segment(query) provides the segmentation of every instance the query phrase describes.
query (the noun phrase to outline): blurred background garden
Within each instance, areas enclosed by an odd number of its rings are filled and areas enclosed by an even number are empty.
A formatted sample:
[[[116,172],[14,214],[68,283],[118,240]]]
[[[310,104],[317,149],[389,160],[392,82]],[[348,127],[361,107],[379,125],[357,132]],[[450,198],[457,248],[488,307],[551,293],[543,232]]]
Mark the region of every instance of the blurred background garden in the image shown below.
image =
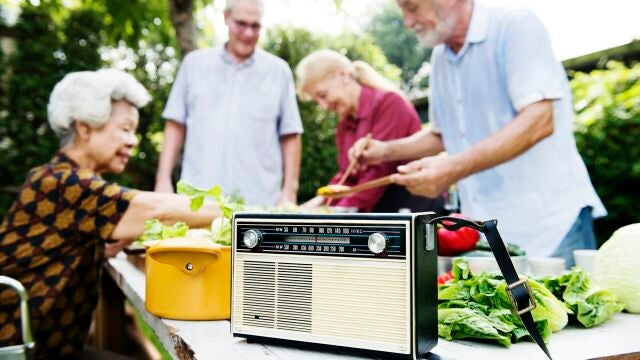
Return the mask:
[[[58,140],[47,125],[46,106],[53,85],[69,72],[107,67],[116,67],[130,72],[148,88],[153,96],[153,102],[142,110],[138,132],[140,143],[124,174],[117,178],[120,183],[147,190],[152,190],[162,137],[163,122],[161,114],[182,56],[193,49],[222,43],[227,29],[214,19],[220,15],[224,0],[194,0],[44,0],[18,1],[0,0],[0,217],[8,209],[28,169],[49,160],[58,148]],[[577,143],[597,191],[609,211],[609,217],[595,221],[598,240],[603,243],[616,228],[640,220],[640,147],[637,140],[640,135],[640,41],[631,41],[626,44],[562,60],[571,78],[576,116],[575,131]],[[430,50],[420,46],[413,33],[403,29],[401,13],[392,1],[376,0],[364,20],[352,21],[356,26],[341,26],[338,31],[324,32],[293,24],[267,24],[261,36],[261,47],[287,61],[292,68],[307,54],[316,49],[327,47],[338,50],[350,58],[366,60],[407,92],[427,123],[426,117]],[[302,166],[299,202],[309,199],[336,171],[334,136],[336,117],[320,110],[314,103],[299,103],[304,126]],[[343,23],[350,23],[350,2],[337,0],[304,0],[315,6],[329,8],[341,17]],[[210,134],[213,142],[221,134]],[[266,0],[266,12],[271,11]]]

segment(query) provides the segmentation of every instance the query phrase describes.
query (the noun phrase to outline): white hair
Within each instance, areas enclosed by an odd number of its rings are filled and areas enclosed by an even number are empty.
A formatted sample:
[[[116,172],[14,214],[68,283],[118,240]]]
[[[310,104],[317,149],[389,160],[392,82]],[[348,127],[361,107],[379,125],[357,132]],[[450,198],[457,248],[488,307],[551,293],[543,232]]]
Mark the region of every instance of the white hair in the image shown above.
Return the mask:
[[[112,100],[125,100],[139,108],[145,106],[151,98],[145,87],[131,75],[116,69],[102,69],[97,71],[86,71],[69,73],[60,81],[55,86],[50,96],[48,107],[48,120],[52,129],[62,140],[63,145],[69,142],[73,135],[73,125],[75,121],[85,123],[92,128],[99,128],[109,120],[112,109]]]
[[[227,0],[226,3],[225,7],[225,11],[226,13],[230,13],[238,2],[241,1],[245,1],[243,0]],[[261,18],[264,14],[264,4],[263,0],[250,0],[252,1],[258,6],[260,13]]]

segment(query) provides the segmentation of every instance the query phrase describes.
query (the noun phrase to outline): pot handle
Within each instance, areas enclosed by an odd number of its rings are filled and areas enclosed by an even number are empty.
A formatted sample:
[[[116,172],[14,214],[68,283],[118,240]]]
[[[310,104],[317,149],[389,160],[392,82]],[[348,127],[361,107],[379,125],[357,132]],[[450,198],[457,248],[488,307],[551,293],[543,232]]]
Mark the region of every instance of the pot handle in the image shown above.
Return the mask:
[[[180,250],[168,248],[150,248],[148,251],[148,255],[153,259],[161,263],[171,265],[177,268],[187,275],[195,275],[201,273],[205,269],[207,265],[218,260],[222,252],[220,248],[216,247],[211,247],[194,250]]]

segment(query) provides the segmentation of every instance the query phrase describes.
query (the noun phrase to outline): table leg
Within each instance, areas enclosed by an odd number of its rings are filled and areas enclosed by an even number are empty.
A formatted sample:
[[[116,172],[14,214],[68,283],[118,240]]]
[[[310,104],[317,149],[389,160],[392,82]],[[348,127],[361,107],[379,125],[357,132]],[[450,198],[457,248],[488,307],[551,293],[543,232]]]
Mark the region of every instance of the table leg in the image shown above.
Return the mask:
[[[95,317],[95,346],[102,349],[118,352],[123,352],[125,348],[125,297],[121,290],[109,274],[103,273],[101,284],[101,291]]]

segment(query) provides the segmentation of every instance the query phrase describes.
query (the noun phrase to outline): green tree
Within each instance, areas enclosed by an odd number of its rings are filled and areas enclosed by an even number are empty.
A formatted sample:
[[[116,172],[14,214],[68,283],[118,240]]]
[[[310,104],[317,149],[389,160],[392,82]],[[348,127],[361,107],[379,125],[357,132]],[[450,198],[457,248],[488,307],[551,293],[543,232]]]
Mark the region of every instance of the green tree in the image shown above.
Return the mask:
[[[0,37],[0,124],[6,124],[9,114],[7,109],[8,99],[7,95],[8,91],[7,86],[8,66],[4,47],[14,40],[1,37],[10,29],[5,25],[4,10],[0,5],[0,28],[2,31]],[[13,199],[13,190],[10,186],[10,181],[6,180],[0,180],[0,217]],[[4,134],[6,131],[3,129],[5,125],[0,125],[0,152],[3,158],[10,144],[6,142]],[[4,178],[9,175],[4,173],[7,170],[0,170],[1,177]],[[0,160],[0,166],[3,166],[2,160]]]
[[[6,92],[3,96],[2,126],[0,126],[0,149],[4,155],[0,158],[1,179],[3,191],[0,196],[0,213],[4,213],[13,200],[15,190],[22,184],[25,174],[30,168],[47,162],[59,147],[58,139],[49,127],[46,113],[49,96],[55,84],[69,71],[93,69],[101,67],[101,61],[98,51],[100,40],[99,32],[102,25],[99,15],[90,9],[81,9],[67,12],[67,17],[62,20],[60,26],[55,24],[52,14],[60,14],[52,11],[47,5],[35,6],[24,2],[19,20],[12,29],[16,32],[20,45],[9,55],[7,63]]]
[[[430,60],[431,49],[423,47],[412,30],[404,28],[403,17],[401,11],[395,3],[395,1],[390,1],[385,4],[380,12],[374,16],[370,22],[366,27],[366,31],[375,39],[375,43],[381,48],[389,62],[395,65],[402,70],[402,75],[403,89],[406,91],[416,87],[425,88],[428,86],[427,74],[417,75],[424,63]]]
[[[174,30],[171,26],[167,0],[139,0],[135,1],[125,0],[85,0],[86,5],[91,7],[103,17],[103,30],[107,37],[107,44],[114,45],[123,44],[132,49],[139,49],[141,40],[152,38],[158,39],[159,43],[175,46]]]
[[[63,71],[65,74],[73,71],[94,70],[102,63],[98,50],[105,41],[101,33],[102,19],[100,15],[93,9],[86,8],[71,11],[66,21],[63,31],[64,40],[61,46],[62,54],[64,54]]]
[[[20,44],[9,56],[7,65],[10,71],[7,81],[7,89],[3,123],[0,127],[0,145],[3,155],[0,160],[1,180],[4,188],[15,188],[21,184],[28,169],[47,160],[57,150],[57,142],[47,123],[46,107],[49,94],[54,84],[62,77],[60,43],[56,26],[48,12],[43,8],[31,6],[27,3],[23,8],[19,19],[14,28],[18,35]],[[13,199],[14,195],[5,193],[2,201],[3,211]]]
[[[637,222],[640,217],[640,190],[637,185],[640,184],[640,148],[637,140],[640,136],[640,64],[631,67],[615,62],[610,62],[605,70],[595,70],[588,74],[576,73],[570,84],[574,95],[574,105],[577,115],[575,126],[575,134],[577,145],[584,160],[596,190],[608,210],[608,216],[594,223],[598,237],[601,242],[609,238],[613,231],[624,225]]]

